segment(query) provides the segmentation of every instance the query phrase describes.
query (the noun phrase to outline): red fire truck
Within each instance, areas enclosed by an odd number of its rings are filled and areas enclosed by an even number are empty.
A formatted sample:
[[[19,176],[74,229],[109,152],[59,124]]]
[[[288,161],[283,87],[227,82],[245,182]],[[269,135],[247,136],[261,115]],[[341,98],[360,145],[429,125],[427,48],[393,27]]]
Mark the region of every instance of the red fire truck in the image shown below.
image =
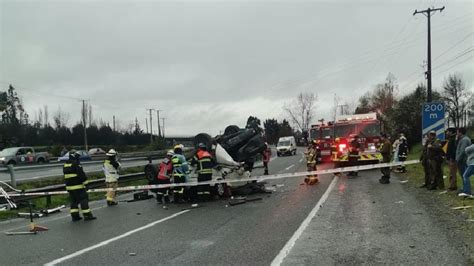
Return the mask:
[[[353,135],[358,135],[363,148],[360,152],[359,164],[370,163],[375,163],[381,160],[383,156],[377,151],[380,144],[380,122],[377,118],[376,113],[369,113],[365,114],[349,115],[340,116],[337,121],[319,125],[313,125],[310,130],[310,136],[311,140],[316,140],[321,151],[322,161],[329,162],[333,162],[340,166],[345,165],[348,161],[348,149]]]

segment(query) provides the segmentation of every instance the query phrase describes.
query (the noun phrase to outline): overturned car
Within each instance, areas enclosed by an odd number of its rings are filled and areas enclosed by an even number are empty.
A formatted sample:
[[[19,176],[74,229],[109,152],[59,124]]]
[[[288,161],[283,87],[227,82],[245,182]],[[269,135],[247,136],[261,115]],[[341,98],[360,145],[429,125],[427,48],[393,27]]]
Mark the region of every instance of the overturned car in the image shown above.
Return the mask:
[[[260,130],[257,128],[246,128],[242,129],[235,125],[231,125],[226,128],[223,135],[212,137],[206,133],[201,133],[195,136],[193,142],[195,150],[199,143],[203,143],[215,158],[216,164],[213,170],[213,180],[241,180],[241,182],[223,183],[214,184],[213,194],[221,197],[225,197],[231,194],[248,194],[264,190],[263,184],[260,184],[246,180],[250,178],[257,156],[263,152],[265,148],[265,142]],[[155,179],[158,171],[158,164],[151,164],[145,165],[145,174],[150,183]],[[197,182],[197,171],[191,167],[186,182]],[[188,153],[187,159],[189,159],[193,156]]]

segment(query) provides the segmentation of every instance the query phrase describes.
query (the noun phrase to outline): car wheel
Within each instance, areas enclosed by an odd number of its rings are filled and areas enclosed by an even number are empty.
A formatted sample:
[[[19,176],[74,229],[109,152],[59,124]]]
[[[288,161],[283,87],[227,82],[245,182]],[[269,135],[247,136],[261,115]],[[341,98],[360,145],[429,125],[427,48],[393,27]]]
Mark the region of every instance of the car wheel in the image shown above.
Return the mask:
[[[234,125],[230,125],[226,127],[224,131],[224,135],[226,136],[236,133],[240,131],[240,128],[238,126]]]
[[[38,164],[42,164],[46,162],[45,161],[43,158],[39,158],[37,162]]]
[[[220,198],[223,198],[227,196],[227,185],[224,183],[219,183],[214,186],[214,194]]]
[[[281,155],[278,151],[277,156],[278,157],[282,156]]]
[[[195,136],[193,142],[195,148],[197,149],[199,143],[204,143],[208,149],[209,150],[211,149],[212,145],[212,137],[208,134],[204,133],[200,133]]]

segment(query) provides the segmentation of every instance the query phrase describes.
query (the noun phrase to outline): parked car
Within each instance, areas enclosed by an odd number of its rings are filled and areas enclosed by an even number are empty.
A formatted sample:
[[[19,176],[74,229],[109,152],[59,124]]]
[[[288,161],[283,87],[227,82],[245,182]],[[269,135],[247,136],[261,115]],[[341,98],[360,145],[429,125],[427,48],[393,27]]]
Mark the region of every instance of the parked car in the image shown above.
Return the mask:
[[[79,161],[90,161],[91,159],[91,157],[87,151],[83,150],[79,150],[77,151],[80,155]],[[58,158],[57,162],[64,162],[68,160],[69,158],[69,152],[68,152],[63,156]]]
[[[14,165],[21,164],[25,164],[44,163],[49,162],[49,154],[46,152],[42,152],[36,153],[33,147],[14,147],[10,148],[6,148],[0,152],[0,165],[7,165],[11,164]]]
[[[103,155],[107,153],[102,149],[100,148],[91,148],[93,149],[89,149],[88,153],[90,153],[88,154],[92,156],[95,155]]]

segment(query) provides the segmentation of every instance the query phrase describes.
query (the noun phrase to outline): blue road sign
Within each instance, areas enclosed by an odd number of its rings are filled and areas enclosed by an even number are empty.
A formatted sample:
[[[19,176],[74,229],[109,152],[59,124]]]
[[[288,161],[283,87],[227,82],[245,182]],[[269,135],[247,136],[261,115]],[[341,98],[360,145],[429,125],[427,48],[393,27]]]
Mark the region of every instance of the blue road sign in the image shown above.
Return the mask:
[[[445,104],[442,102],[433,102],[429,103],[424,103],[422,110],[422,137],[429,133],[431,130],[435,131],[439,139],[444,140],[445,138]]]

